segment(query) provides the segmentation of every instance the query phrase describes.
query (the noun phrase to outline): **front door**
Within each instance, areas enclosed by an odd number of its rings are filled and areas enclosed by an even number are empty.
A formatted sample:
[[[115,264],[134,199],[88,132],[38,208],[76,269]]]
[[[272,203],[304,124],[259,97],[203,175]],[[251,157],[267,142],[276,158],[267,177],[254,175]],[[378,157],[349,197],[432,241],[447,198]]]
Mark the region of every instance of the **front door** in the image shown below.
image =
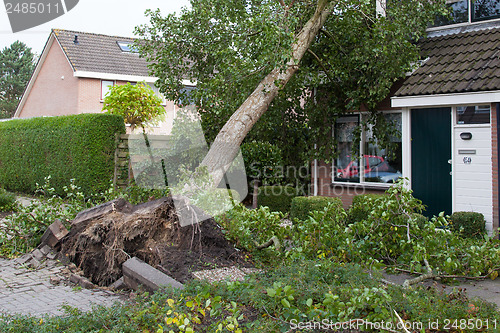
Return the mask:
[[[412,176],[411,180],[413,193],[416,198],[420,199],[427,208],[423,215],[430,217],[438,214],[443,211],[447,214],[452,214],[452,189],[451,162],[452,145],[451,124],[451,108],[428,108],[424,109],[411,109],[411,160]]]

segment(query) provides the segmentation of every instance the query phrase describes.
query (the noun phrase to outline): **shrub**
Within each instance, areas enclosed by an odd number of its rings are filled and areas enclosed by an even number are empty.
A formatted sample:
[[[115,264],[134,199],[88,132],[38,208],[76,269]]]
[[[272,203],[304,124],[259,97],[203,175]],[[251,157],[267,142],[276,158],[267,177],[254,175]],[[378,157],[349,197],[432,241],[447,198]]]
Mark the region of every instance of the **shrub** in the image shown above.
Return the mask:
[[[366,205],[367,201],[376,200],[374,199],[379,198],[385,194],[363,194],[361,195],[357,195],[353,197],[352,204],[347,213],[347,223],[349,224],[357,222],[362,221],[368,218],[370,212],[368,206]]]
[[[124,123],[122,117],[102,114],[83,114],[79,115],[23,119],[16,119],[0,123],[0,181],[7,190],[31,193],[35,191],[37,183],[43,183],[45,177],[50,175],[52,184],[58,194],[64,195],[63,186],[69,183],[71,179],[75,179],[75,184],[81,187],[84,194],[99,193],[108,188],[114,172],[114,155],[116,147],[115,133],[125,133]]]
[[[15,210],[16,206],[16,198],[14,194],[8,192],[4,189],[0,187],[0,212],[6,212]]]
[[[242,154],[245,165],[247,176],[250,180],[259,179],[262,183],[266,185],[279,183],[283,177],[282,166],[283,162],[280,148],[267,142],[251,141],[253,142],[244,143],[241,147]]]
[[[470,238],[482,238],[485,232],[485,220],[483,214],[475,212],[455,212],[450,216],[449,220],[451,224],[451,229],[455,232],[465,237]]]
[[[287,213],[290,211],[291,202],[298,194],[298,190],[291,186],[261,186],[258,191],[258,197],[257,201],[260,206],[267,206],[272,211]]]
[[[290,216],[292,219],[307,220],[310,212],[317,211],[321,211],[330,204],[336,207],[340,208],[344,207],[340,198],[325,197],[319,196],[312,196],[310,197],[300,196],[292,199],[290,211]]]

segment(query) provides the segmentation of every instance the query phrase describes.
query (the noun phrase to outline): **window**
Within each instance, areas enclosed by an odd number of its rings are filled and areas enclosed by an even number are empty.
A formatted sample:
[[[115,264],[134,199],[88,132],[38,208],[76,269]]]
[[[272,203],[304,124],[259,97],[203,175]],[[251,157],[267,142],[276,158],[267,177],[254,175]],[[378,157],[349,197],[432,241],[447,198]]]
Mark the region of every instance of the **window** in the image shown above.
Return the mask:
[[[337,150],[337,157],[334,162],[333,170],[334,170],[333,178],[335,182],[360,183],[394,183],[398,178],[402,177],[402,144],[401,139],[402,117],[401,113],[388,113],[384,115],[386,122],[391,129],[392,134],[387,136],[387,143],[382,147],[373,134],[373,129],[370,125],[358,137],[355,132],[359,129],[360,119],[360,115],[340,117],[336,122],[334,129],[334,133]],[[359,153],[353,156],[353,146],[357,144]],[[361,141],[355,139],[359,137]]]
[[[101,100],[103,100],[109,92],[110,90],[114,85],[114,81],[102,80],[101,83]]]
[[[481,124],[490,124],[490,105],[479,105],[477,106],[461,106],[457,107],[457,114],[456,121],[458,125]]]
[[[448,0],[447,2],[451,12],[449,16],[441,16],[437,17],[434,23],[435,27],[448,25],[462,23],[469,23],[492,19],[500,18],[500,0]]]
[[[120,48],[122,52],[126,52],[137,53],[137,49],[134,48],[133,43],[129,42],[123,42],[117,41],[117,43]]]
[[[164,105],[166,105],[166,99],[163,94],[159,92],[159,89],[153,84],[155,83],[148,83],[149,87],[154,91],[155,95],[161,98],[163,106]]]

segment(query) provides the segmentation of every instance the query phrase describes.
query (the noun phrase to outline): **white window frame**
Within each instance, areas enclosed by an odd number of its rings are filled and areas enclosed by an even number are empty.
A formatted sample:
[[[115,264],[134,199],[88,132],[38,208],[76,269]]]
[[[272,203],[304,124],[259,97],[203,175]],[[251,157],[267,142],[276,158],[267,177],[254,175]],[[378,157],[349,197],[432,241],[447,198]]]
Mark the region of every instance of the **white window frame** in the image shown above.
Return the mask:
[[[100,100],[102,103],[104,99],[106,94],[109,92],[110,88],[107,87],[115,87],[113,86],[117,83],[113,80],[101,80],[101,93]],[[109,84],[110,82],[112,84]],[[108,84],[106,84],[107,82]]]
[[[332,161],[331,166],[331,174],[332,184],[343,186],[366,187],[385,189],[389,188],[395,184],[389,183],[366,182],[364,178],[365,161],[364,161],[366,137],[366,131],[362,130],[359,151],[360,162],[359,163],[359,168],[360,182],[353,182],[335,181],[335,161]],[[402,109],[397,110],[389,110],[379,111],[385,114],[397,113],[401,115],[401,145],[402,163],[401,172],[403,178],[408,177],[407,173],[408,171],[407,165],[409,164],[408,156],[409,156],[407,151],[408,147],[407,139],[410,134],[406,132],[409,127],[409,114],[408,110]],[[363,118],[370,114],[367,112],[358,112],[360,124],[363,120]],[[335,126],[332,127],[332,135],[335,136]]]

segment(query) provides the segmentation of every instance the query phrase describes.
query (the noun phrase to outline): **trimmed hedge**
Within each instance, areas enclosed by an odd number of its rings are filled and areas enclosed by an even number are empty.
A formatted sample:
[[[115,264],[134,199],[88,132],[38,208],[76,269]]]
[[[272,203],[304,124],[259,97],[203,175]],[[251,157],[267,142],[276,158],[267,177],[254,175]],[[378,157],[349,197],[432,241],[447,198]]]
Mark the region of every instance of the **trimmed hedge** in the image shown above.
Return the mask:
[[[308,217],[310,212],[315,211],[323,210],[329,203],[339,208],[334,210],[335,211],[343,207],[341,199],[336,197],[331,197],[313,196],[307,197],[303,196],[299,196],[294,198],[291,203],[290,216],[291,220],[292,219],[296,218],[300,220],[306,220]]]
[[[259,206],[265,206],[269,207],[270,211],[288,213],[290,210],[292,199],[298,195],[298,191],[295,187],[291,186],[277,186],[263,186],[259,187],[258,192],[257,202]]]
[[[485,219],[483,214],[475,212],[455,212],[450,216],[449,221],[451,224],[451,230],[459,234],[464,237],[471,238],[482,238],[485,233]]]
[[[114,155],[116,147],[115,133],[126,133],[123,117],[103,114],[82,114],[68,116],[32,118],[28,119],[16,119],[0,123],[0,185],[9,190],[27,193],[32,193],[36,188],[36,183],[43,184],[45,177],[51,175],[51,184],[59,194],[63,194],[63,186],[69,185],[70,179],[75,179],[75,184],[81,187],[83,192],[87,195],[108,189],[114,173]]]

